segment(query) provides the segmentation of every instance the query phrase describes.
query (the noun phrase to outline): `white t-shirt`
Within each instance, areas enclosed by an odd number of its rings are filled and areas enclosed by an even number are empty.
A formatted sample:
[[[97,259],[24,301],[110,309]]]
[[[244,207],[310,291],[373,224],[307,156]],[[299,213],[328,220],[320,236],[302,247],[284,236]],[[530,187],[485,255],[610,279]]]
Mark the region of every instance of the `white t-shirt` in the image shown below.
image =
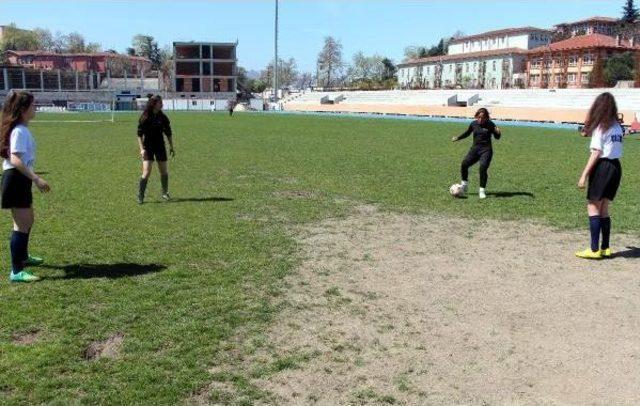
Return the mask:
[[[614,159],[618,159],[622,157],[624,132],[621,126],[617,123],[605,131],[600,127],[593,131],[590,145],[590,149],[602,151],[601,158]]]
[[[35,140],[27,127],[20,124],[13,129],[10,135],[10,147],[9,154],[14,153],[21,153],[21,158],[25,165],[31,169],[33,169],[35,161],[35,151],[36,147]],[[4,159],[3,164],[3,170],[12,169],[14,168],[9,159]]]

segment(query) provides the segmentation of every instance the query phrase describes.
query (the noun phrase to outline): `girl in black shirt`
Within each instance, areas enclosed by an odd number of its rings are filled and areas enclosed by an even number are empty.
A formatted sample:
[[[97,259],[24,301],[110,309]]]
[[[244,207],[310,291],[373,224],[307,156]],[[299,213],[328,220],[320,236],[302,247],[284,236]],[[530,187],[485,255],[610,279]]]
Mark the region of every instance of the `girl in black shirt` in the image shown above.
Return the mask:
[[[140,149],[140,154],[143,161],[142,176],[139,182],[138,203],[142,205],[148,180],[151,173],[152,165],[154,160],[158,160],[158,165],[161,176],[162,196],[163,200],[170,200],[170,196],[168,192],[168,181],[169,179],[167,161],[167,154],[164,139],[165,134],[169,143],[171,157],[175,156],[175,152],[172,140],[172,132],[169,119],[162,111],[162,99],[158,94],[149,98],[144,111],[139,120],[138,131],[138,142]]]
[[[488,179],[488,170],[493,156],[492,141],[492,134],[496,139],[500,139],[501,135],[500,129],[491,121],[489,113],[486,108],[480,108],[475,115],[475,119],[464,133],[457,137],[453,137],[452,141],[455,142],[468,137],[469,135],[473,134],[473,144],[467,155],[463,160],[461,166],[461,184],[465,193],[466,193],[468,185],[468,176],[469,168],[476,163],[480,161],[480,180],[479,199],[486,199],[486,187]]]

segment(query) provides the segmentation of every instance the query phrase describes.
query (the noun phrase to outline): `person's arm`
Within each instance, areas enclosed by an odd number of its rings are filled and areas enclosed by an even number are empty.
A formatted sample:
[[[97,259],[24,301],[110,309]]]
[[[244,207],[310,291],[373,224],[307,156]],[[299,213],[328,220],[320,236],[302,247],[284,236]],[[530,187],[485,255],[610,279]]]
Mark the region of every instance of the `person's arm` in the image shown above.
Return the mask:
[[[453,137],[452,140],[454,142],[461,140],[468,137],[473,131],[473,126],[474,125],[470,124],[467,130],[459,136],[457,137]]]
[[[500,139],[502,134],[500,129],[497,125],[493,124],[493,133],[496,140],[498,140]]]
[[[144,159],[145,152],[144,143],[144,127],[142,122],[139,122],[138,126],[137,135],[138,143],[141,157]]]
[[[175,151],[172,138],[172,131],[170,123],[170,120],[165,116],[164,115],[163,124],[163,131],[165,134],[170,147],[170,153],[172,157],[175,156]]]
[[[578,182],[578,188],[582,189],[586,187],[585,186],[590,175],[602,153],[602,151],[598,149],[592,149],[592,151],[588,161],[586,165]]]
[[[25,176],[32,180],[36,185],[40,191],[45,193],[50,191],[50,187],[46,181],[38,176],[33,170],[26,165],[22,159],[22,153],[18,152],[14,152],[10,154],[10,163],[21,173]]]

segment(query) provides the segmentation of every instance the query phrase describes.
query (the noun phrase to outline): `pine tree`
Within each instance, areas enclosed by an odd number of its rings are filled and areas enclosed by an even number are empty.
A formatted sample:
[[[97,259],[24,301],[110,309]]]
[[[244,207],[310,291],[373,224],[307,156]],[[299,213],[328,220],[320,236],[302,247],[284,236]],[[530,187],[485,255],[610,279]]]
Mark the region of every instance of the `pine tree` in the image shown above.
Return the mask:
[[[635,7],[634,0],[627,0],[625,6],[623,6],[623,15],[621,19],[622,23],[634,23],[640,16],[639,10]]]

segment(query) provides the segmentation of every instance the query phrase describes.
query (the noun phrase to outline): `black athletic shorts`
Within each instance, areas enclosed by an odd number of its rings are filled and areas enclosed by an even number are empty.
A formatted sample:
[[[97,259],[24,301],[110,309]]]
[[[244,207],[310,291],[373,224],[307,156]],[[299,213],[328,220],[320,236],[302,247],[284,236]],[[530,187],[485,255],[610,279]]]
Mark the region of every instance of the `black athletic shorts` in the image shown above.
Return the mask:
[[[8,169],[3,172],[1,188],[1,205],[2,209],[21,208],[28,208],[32,207],[33,200],[32,193],[32,181],[18,170],[16,169]]]
[[[622,173],[622,169],[618,159],[603,159],[598,160],[589,178],[589,182],[587,194],[587,199],[591,201],[598,201],[606,198],[607,199],[613,201],[615,197],[620,184]]]
[[[145,145],[145,152],[144,161],[155,161],[166,162],[168,159],[166,148],[164,145],[152,145],[148,147]]]

